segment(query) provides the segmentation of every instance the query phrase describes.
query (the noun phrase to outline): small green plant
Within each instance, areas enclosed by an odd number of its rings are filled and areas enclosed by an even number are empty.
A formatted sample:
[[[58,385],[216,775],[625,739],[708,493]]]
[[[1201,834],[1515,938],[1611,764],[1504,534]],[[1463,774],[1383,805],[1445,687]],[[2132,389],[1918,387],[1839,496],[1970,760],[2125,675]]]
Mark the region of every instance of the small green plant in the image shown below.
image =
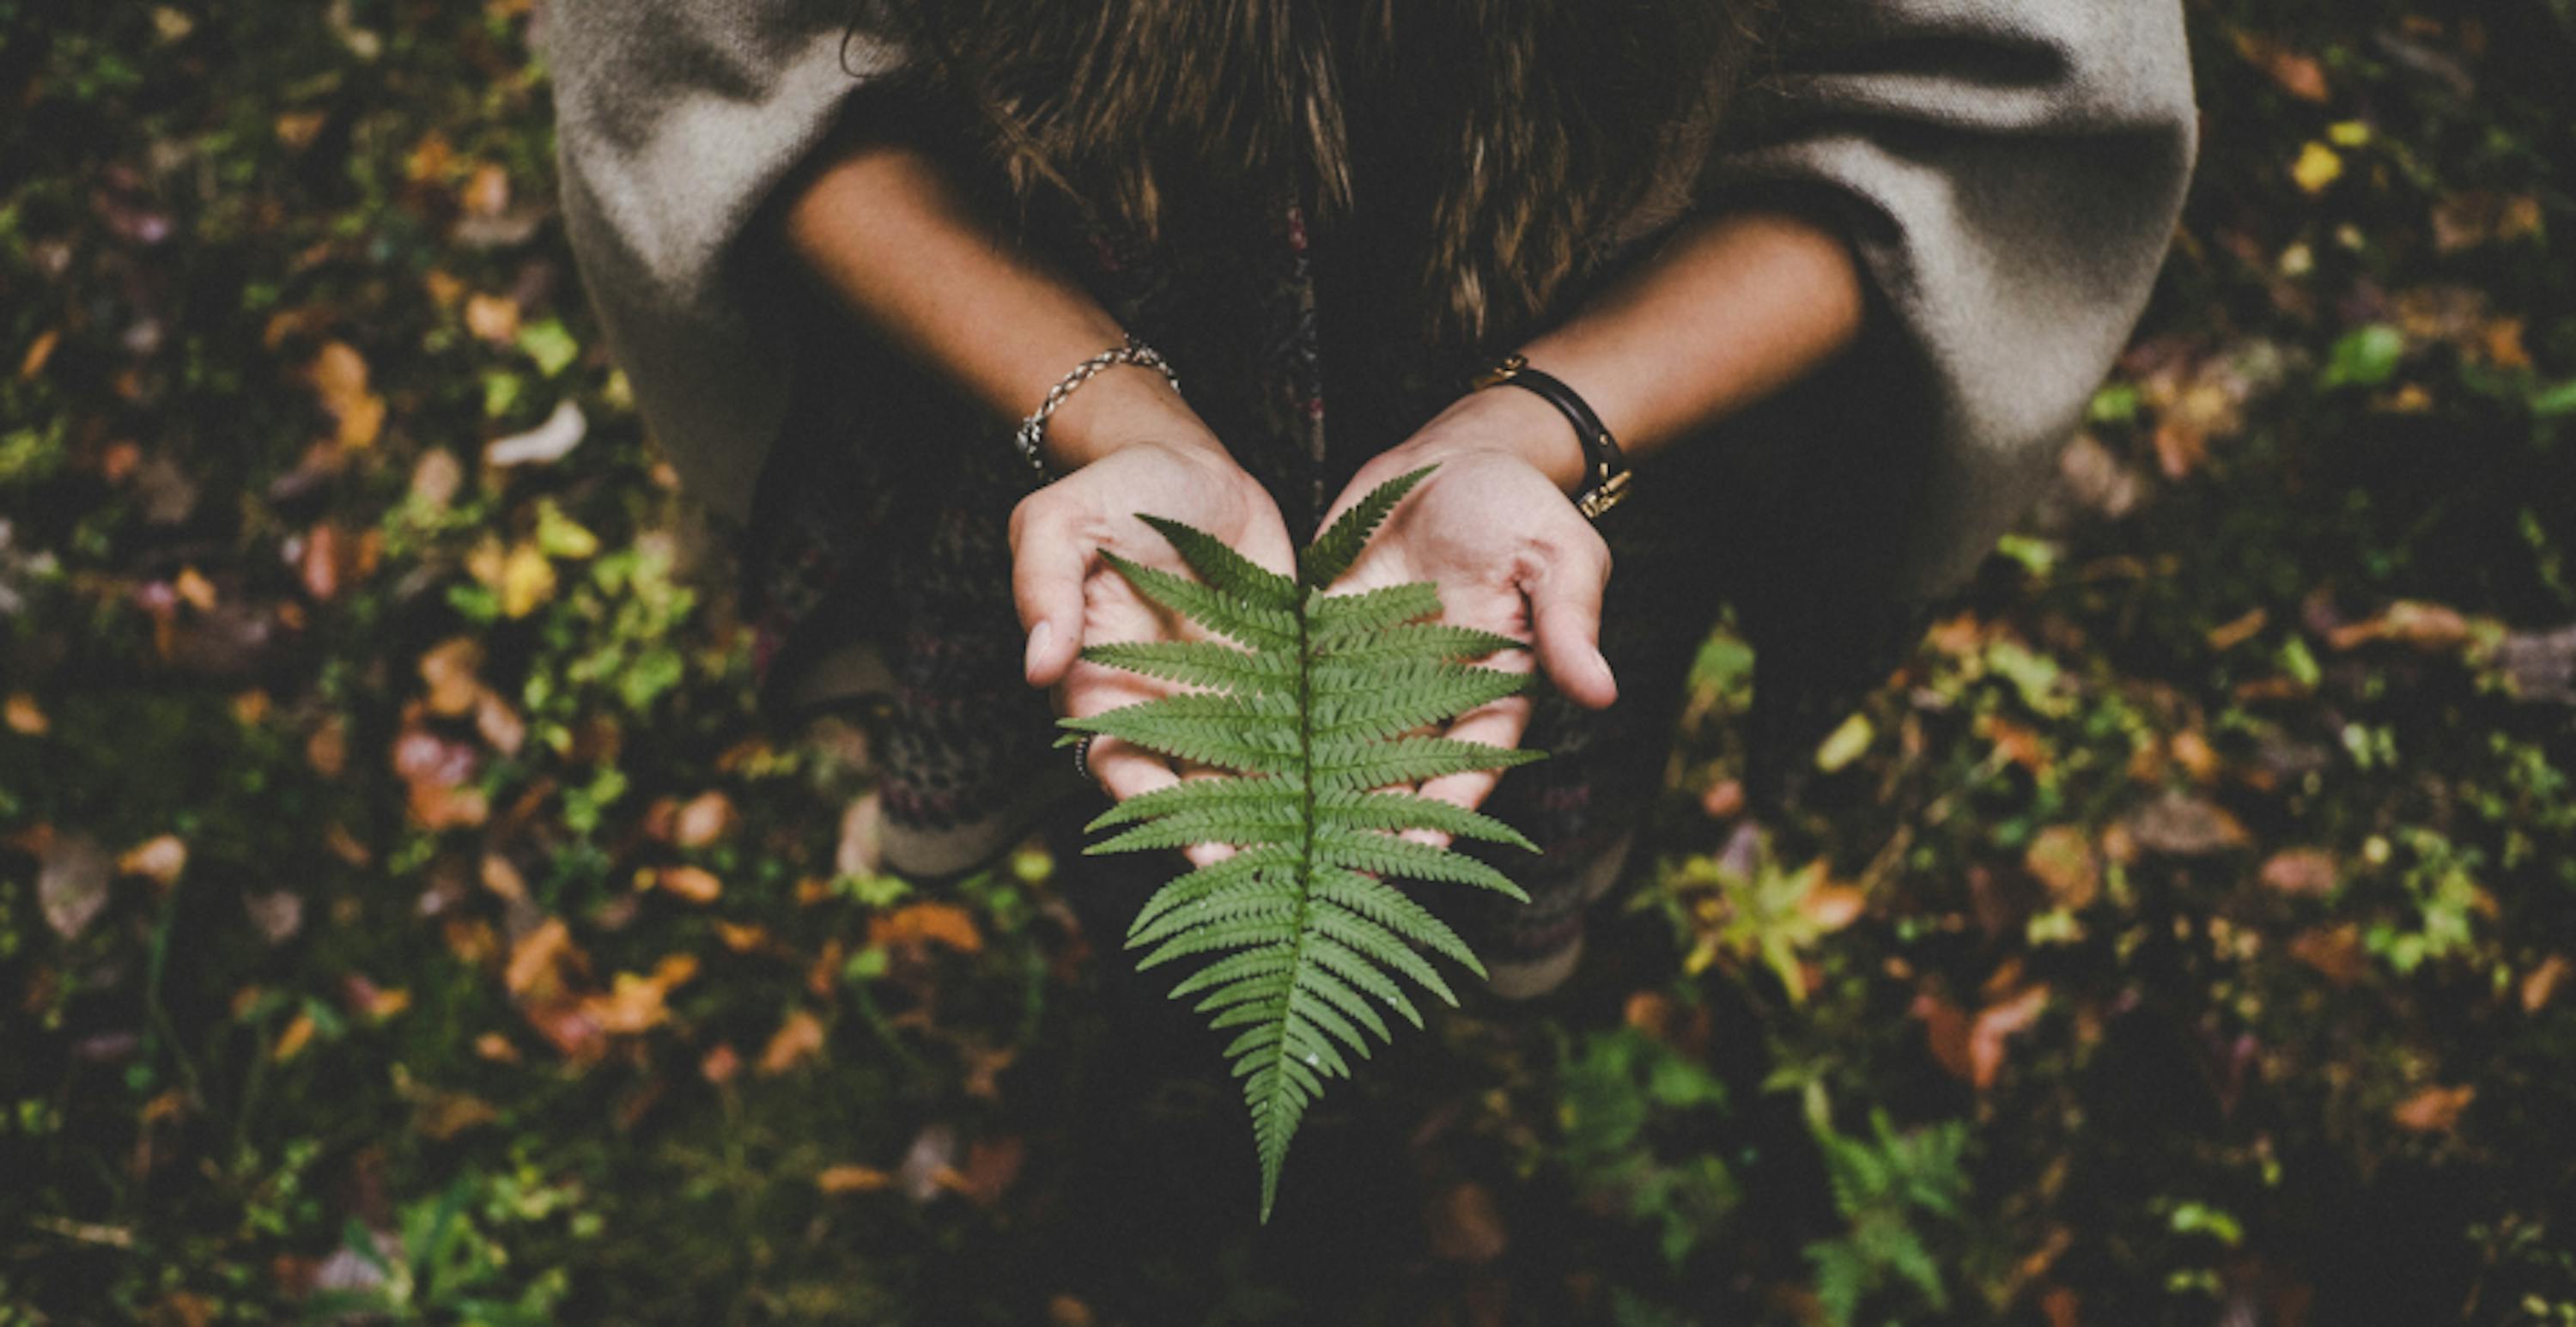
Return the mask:
[[[1226,1050],[1253,1116],[1266,1223],[1293,1131],[1328,1077],[1350,1075],[1349,1058],[1392,1036],[1379,1004],[1419,1026],[1423,1020],[1398,976],[1454,1005],[1457,997],[1420,950],[1437,952],[1483,975],[1478,959],[1452,929],[1390,882],[1393,877],[1479,886],[1526,902],[1523,892],[1490,864],[1396,834],[1413,828],[1535,850],[1524,836],[1493,818],[1410,793],[1379,791],[1443,775],[1520,765],[1534,754],[1410,733],[1521,690],[1528,677],[1466,662],[1521,645],[1506,637],[1436,622],[1442,608],[1435,587],[1420,582],[1342,596],[1328,595],[1396,504],[1430,472],[1425,468],[1378,487],[1301,553],[1297,580],[1258,567],[1203,531],[1146,516],[1201,579],[1197,582],[1111,556],[1110,562],[1142,594],[1227,640],[1099,645],[1085,658],[1192,689],[1065,725],[1239,773],[1238,778],[1190,781],[1119,804],[1091,826],[1124,830],[1089,849],[1096,854],[1224,843],[1239,851],[1169,882],[1144,905],[1127,937],[1145,969],[1190,956],[1224,953],[1175,985],[1174,999],[1194,995],[1216,1029],[1243,1028]]]

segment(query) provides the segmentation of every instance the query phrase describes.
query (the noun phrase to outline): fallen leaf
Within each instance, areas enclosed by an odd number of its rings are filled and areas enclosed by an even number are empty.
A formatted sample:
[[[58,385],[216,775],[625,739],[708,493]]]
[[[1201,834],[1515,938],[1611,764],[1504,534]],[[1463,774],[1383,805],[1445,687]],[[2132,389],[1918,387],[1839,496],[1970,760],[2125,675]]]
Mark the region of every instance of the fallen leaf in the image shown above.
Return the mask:
[[[531,542],[522,542],[509,550],[499,570],[500,607],[505,615],[513,619],[525,617],[554,596],[557,586],[557,577],[551,561]]]
[[[545,421],[532,430],[493,440],[485,447],[484,460],[487,465],[499,468],[558,461],[583,441],[587,432],[587,418],[577,404],[568,400],[559,404]]]
[[[958,906],[943,903],[926,902],[907,905],[891,913],[870,918],[869,945],[904,948],[919,952],[926,944],[935,942],[965,954],[979,953],[983,941],[971,916]]]
[[[475,1053],[481,1058],[498,1063],[519,1063],[522,1058],[516,1046],[504,1035],[498,1032],[487,1031],[477,1035],[474,1044]]]
[[[2276,40],[2240,31],[2233,34],[2234,43],[2240,55],[2267,75],[2286,93],[2295,98],[2315,104],[2324,104],[2332,98],[2323,65],[2314,57],[2297,51]]]
[[[2373,618],[2339,627],[2327,636],[2330,648],[2345,651],[2366,643],[2383,641],[2403,644],[2432,653],[2453,650],[2466,643],[2473,635],[2470,621],[2456,610],[2442,605],[2415,601],[2397,601]]]
[[[957,1136],[954,1127],[943,1122],[926,1125],[916,1136],[897,1170],[897,1176],[907,1196],[916,1203],[926,1203],[943,1191],[942,1177],[954,1175],[952,1165],[957,1149]]]
[[[2079,911],[2093,903],[2098,889],[2099,873],[2090,840],[2080,828],[2060,825],[2047,828],[2034,837],[2024,854],[2024,867],[2047,888],[2056,907]]]
[[[523,746],[527,736],[527,723],[509,704],[487,688],[477,699],[474,710],[476,730],[493,749],[505,757],[516,755]]]
[[[435,448],[425,452],[415,465],[411,482],[412,497],[431,511],[445,511],[461,489],[465,477],[462,464],[453,452],[443,448]]]
[[[344,978],[343,987],[346,1004],[355,1015],[381,1022],[409,1010],[411,998],[407,989],[381,987],[362,974],[351,974]]]
[[[298,1012],[289,1023],[272,1048],[271,1059],[281,1063],[292,1059],[304,1049],[316,1033],[317,1025],[309,1012]]]
[[[22,736],[33,737],[45,735],[50,729],[49,718],[33,696],[23,691],[9,695],[0,710],[8,728]]]
[[[552,982],[559,960],[568,954],[571,948],[568,928],[560,918],[549,918],[516,940],[504,976],[504,987],[514,995],[525,995],[536,989],[541,980]]]
[[[2031,1026],[2044,1010],[2049,998],[2049,988],[2043,984],[2032,986],[2011,997],[1987,1006],[1977,1016],[1969,1033],[1967,1050],[1972,1084],[1981,1090],[1991,1087],[2001,1070],[2006,1040]]]
[[[763,1076],[774,1076],[785,1072],[824,1049],[825,1029],[817,1016],[803,1010],[792,1011],[764,1048],[757,1065],[757,1072]]]
[[[2576,966],[2564,955],[2552,953],[2523,978],[2519,988],[2520,1002],[2526,1013],[2536,1013],[2548,1004],[2570,976],[2576,976]]]
[[[31,381],[42,374],[59,344],[61,334],[59,329],[49,329],[35,337],[22,358],[19,367],[19,378]]]
[[[2288,950],[2294,959],[2318,972],[2337,988],[2350,988],[2367,973],[2367,960],[2356,923],[2344,923],[2333,927],[2311,928],[2293,937]]]
[[[2493,665],[2503,680],[2507,691],[2519,702],[2576,706],[2576,624],[2550,632],[2511,633],[2496,648]]]
[[[427,703],[431,712],[446,717],[462,716],[475,708],[485,689],[477,673],[484,659],[481,645],[473,637],[459,636],[448,639],[423,654],[417,664],[417,672],[428,688]]]
[[[712,904],[722,895],[723,885],[717,877],[704,869],[692,866],[678,866],[659,869],[655,874],[655,884],[661,889],[696,904]]]
[[[333,341],[324,345],[307,368],[307,378],[323,405],[339,424],[335,440],[343,448],[356,449],[370,446],[380,436],[386,413],[385,399],[370,390],[370,369],[362,354],[345,342]]]
[[[1489,1189],[1472,1181],[1451,1186],[1432,1200],[1424,1217],[1433,1256],[1449,1261],[1477,1265],[1494,1262],[1504,1255],[1509,1241],[1498,1204]]]
[[[245,911],[254,929],[271,946],[285,943],[300,931],[303,919],[304,902],[301,896],[288,889],[264,893],[246,893],[243,897]]]
[[[708,791],[692,799],[677,810],[672,837],[680,848],[694,850],[711,846],[731,833],[739,820],[733,802],[720,791]]]
[[[2338,866],[2333,854],[2319,849],[2301,848],[2281,851],[2266,860],[2258,874],[2263,885],[2284,894],[2307,897],[2323,897],[2333,892],[2338,882]]]
[[[2326,143],[2312,140],[2304,144],[2290,171],[2291,177],[2301,190],[2313,196],[2321,194],[2343,176],[2345,167],[2342,157]]]
[[[2240,822],[2226,810],[2206,800],[2183,793],[2170,792],[2133,812],[2123,823],[2134,843],[2147,850],[2178,856],[2208,855],[2247,844],[2251,838]]]
[[[844,1164],[829,1167],[818,1173],[815,1183],[824,1194],[835,1196],[856,1193],[881,1191],[893,1185],[894,1177],[887,1172],[863,1165]]]
[[[730,1043],[719,1043],[701,1058],[700,1069],[701,1077],[710,1084],[720,1086],[729,1082],[740,1073],[741,1061],[739,1054]]]
[[[1928,989],[1918,993],[1909,1011],[1912,1016],[1922,1021],[1925,1027],[1927,1047],[1944,1070],[1963,1081],[1972,1080],[1976,1069],[1970,1053],[1971,1022],[1964,1010],[1944,995]]]
[[[75,833],[55,835],[39,854],[38,893],[40,907],[49,925],[62,939],[74,939],[86,930],[108,902],[112,863],[106,853],[88,835]]]
[[[466,1092],[441,1090],[428,1092],[419,1103],[415,1112],[413,1126],[417,1132],[434,1141],[446,1142],[470,1129],[497,1122],[501,1118],[500,1111],[489,1102]]]
[[[201,612],[212,612],[217,605],[217,590],[193,565],[183,568],[173,582],[173,589],[182,601]]]
[[[991,1206],[999,1201],[1016,1181],[1025,1163],[1026,1149],[1024,1140],[1015,1135],[991,1139],[978,1139],[969,1145],[967,1163],[962,1173],[953,1174],[947,1178],[948,1186],[980,1206]]]
[[[2258,606],[2235,619],[2210,630],[2205,637],[2212,652],[2223,652],[2254,637],[2268,624],[2268,611]]]
[[[1701,806],[1704,814],[1713,819],[1731,819],[1742,813],[1746,804],[1746,794],[1742,781],[1729,779],[1711,786],[1701,797]]]
[[[2475,1085],[2461,1085],[2456,1087],[2428,1086],[2417,1091],[2393,1109],[2392,1118],[2399,1127],[2418,1132],[2439,1132],[2452,1130],[2476,1094]]]

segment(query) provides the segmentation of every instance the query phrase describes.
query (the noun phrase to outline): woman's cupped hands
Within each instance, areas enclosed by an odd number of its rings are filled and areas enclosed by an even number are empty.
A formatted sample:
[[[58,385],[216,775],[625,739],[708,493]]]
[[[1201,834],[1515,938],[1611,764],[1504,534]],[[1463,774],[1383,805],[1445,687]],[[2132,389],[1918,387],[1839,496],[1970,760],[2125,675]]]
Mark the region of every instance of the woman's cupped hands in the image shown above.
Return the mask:
[[[1555,474],[1578,450],[1547,403],[1523,393],[1487,391],[1465,397],[1405,442],[1363,465],[1326,516],[1325,525],[1384,482],[1425,467],[1437,467],[1393,511],[1335,590],[1347,593],[1424,580],[1438,587],[1446,621],[1528,643],[1482,662],[1506,670],[1540,670],[1557,690],[1585,708],[1605,708],[1617,698],[1616,682],[1598,647],[1601,607],[1610,569],[1609,549],[1564,494],[1569,480]],[[1287,527],[1266,490],[1211,438],[1128,443],[1024,498],[1010,519],[1015,601],[1027,636],[1026,675],[1032,685],[1052,690],[1059,713],[1080,719],[1169,693],[1170,685],[1081,659],[1083,648],[1102,643],[1194,639],[1198,629],[1138,594],[1102,554],[1188,576],[1180,556],[1137,513],[1177,520],[1218,538],[1261,567],[1294,576],[1295,556]],[[1122,801],[1209,772],[1103,735],[1089,749],[1087,769],[1111,796]],[[1506,747],[1518,746],[1530,721],[1531,700],[1523,693],[1484,705],[1448,723],[1439,736]],[[1472,809],[1492,793],[1498,773],[1468,773],[1430,780],[1419,792]]]

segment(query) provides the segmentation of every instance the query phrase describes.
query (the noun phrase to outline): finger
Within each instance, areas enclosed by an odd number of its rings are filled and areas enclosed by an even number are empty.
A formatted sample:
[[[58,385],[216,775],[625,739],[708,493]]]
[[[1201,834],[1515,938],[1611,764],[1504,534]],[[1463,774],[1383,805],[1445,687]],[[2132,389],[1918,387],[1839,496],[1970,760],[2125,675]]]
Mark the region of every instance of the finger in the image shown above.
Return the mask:
[[[1176,784],[1180,777],[1167,759],[1156,753],[1112,737],[1103,736],[1094,741],[1088,757],[1088,765],[1096,781],[1119,803]]]
[[[1016,512],[1013,524],[1013,594],[1021,625],[1029,632],[1024,667],[1030,685],[1050,688],[1063,678],[1083,644],[1084,584],[1091,553],[1063,526],[1042,516],[1022,518]]]
[[[1449,739],[1504,748],[1517,748],[1525,736],[1533,709],[1532,702],[1525,694],[1491,702],[1459,718],[1443,735]],[[1420,788],[1421,796],[1472,810],[1480,807],[1496,788],[1504,771],[1469,771],[1428,779]],[[1421,831],[1435,846],[1448,846],[1448,835]]]
[[[1554,559],[1523,589],[1529,600],[1539,665],[1555,688],[1578,704],[1590,709],[1605,709],[1617,699],[1617,683],[1598,643],[1603,597],[1610,568],[1606,551],[1594,549],[1588,555]]]
[[[1210,842],[1191,845],[1183,851],[1185,856],[1194,866],[1208,866],[1224,860],[1236,854],[1237,848],[1230,844]],[[1179,767],[1180,780],[1184,782],[1198,780],[1231,777],[1228,771],[1197,762],[1182,762]]]

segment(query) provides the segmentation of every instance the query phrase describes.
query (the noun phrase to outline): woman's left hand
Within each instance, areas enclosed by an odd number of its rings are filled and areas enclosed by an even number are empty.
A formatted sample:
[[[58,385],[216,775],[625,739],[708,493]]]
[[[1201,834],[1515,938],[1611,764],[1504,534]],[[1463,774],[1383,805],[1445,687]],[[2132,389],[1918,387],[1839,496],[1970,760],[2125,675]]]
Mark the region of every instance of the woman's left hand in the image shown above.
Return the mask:
[[[1505,652],[1488,666],[1525,671],[1535,664],[1559,691],[1585,708],[1604,709],[1616,700],[1617,685],[1598,645],[1602,601],[1612,563],[1608,547],[1566,495],[1581,473],[1581,450],[1566,420],[1543,399],[1519,389],[1487,389],[1468,394],[1404,443],[1365,464],[1326,517],[1326,525],[1380,484],[1426,466],[1438,467],[1395,510],[1334,592],[1343,593],[1425,580],[1438,586],[1446,621],[1534,643],[1535,652]],[[1532,701],[1524,694],[1494,702],[1455,719],[1441,735],[1504,747],[1518,746],[1529,721]],[[1422,785],[1423,795],[1473,808],[1492,792],[1498,772],[1447,775]]]

